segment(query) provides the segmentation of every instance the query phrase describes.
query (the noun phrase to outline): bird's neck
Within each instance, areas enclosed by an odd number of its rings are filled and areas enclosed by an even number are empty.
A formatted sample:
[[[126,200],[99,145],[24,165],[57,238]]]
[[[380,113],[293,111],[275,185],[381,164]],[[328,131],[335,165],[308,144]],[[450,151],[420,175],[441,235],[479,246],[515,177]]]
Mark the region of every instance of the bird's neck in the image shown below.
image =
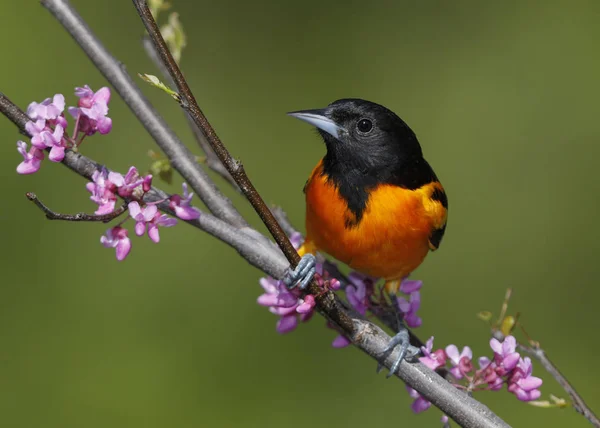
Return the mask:
[[[328,153],[322,160],[322,175],[338,189],[339,194],[346,202],[349,210],[353,213],[356,219],[356,224],[361,221],[362,216],[368,205],[370,192],[380,185],[387,184],[413,190],[437,180],[435,173],[425,159],[419,156],[396,162],[392,165],[382,165],[376,168],[361,163],[356,158],[340,159]]]

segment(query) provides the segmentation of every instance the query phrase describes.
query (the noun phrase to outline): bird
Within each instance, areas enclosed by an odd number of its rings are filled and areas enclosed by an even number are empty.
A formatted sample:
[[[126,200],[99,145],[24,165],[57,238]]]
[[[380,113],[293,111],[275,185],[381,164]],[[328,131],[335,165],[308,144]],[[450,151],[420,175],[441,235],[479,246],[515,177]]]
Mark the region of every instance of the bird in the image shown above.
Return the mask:
[[[422,149],[414,132],[398,115],[380,104],[356,98],[348,98],[335,101],[324,108],[291,112],[287,114],[308,123],[316,128],[326,146],[326,154],[315,166],[304,187],[306,206],[305,224],[306,234],[305,241],[298,251],[302,257],[295,269],[289,271],[283,279],[288,288],[306,288],[315,274],[316,259],[314,255],[318,251],[326,253],[355,270],[372,277],[385,279],[384,288],[394,301],[402,281],[421,264],[429,252],[438,249],[445,233],[448,213],[448,198],[443,187],[429,163],[424,159]],[[415,357],[420,350],[410,345],[409,334],[397,308],[399,330],[385,349],[388,354],[398,345],[401,352],[390,368],[389,377],[396,371],[405,357]]]

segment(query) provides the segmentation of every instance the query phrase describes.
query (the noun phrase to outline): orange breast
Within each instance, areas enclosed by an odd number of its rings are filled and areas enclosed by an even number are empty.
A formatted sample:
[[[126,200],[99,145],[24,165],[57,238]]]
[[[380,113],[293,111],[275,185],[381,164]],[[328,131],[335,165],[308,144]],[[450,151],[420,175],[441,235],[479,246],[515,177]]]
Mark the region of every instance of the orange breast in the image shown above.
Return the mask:
[[[355,219],[353,213],[349,211],[345,202],[339,195],[335,186],[321,175],[322,167],[320,162],[313,171],[305,189],[306,195],[306,220],[307,236],[305,245],[307,251],[322,250],[356,270],[372,276],[388,279],[403,278],[419,266],[429,251],[429,237],[433,229],[442,226],[446,219],[446,212],[439,202],[431,199],[432,192],[442,186],[436,181],[413,191],[390,185],[381,185],[372,191],[365,211],[360,222],[351,228],[346,228],[347,219]]]

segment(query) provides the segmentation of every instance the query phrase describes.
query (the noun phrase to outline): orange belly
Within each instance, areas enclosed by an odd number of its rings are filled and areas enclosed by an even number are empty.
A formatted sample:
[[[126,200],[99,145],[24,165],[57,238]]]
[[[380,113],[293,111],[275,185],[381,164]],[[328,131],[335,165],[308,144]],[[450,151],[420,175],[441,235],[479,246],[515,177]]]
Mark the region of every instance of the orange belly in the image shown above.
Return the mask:
[[[321,163],[315,169],[306,187],[306,223],[307,235],[304,251],[309,252],[320,250],[325,252],[356,270],[368,275],[389,280],[403,278],[419,266],[429,251],[429,238],[432,230],[445,220],[445,213],[439,204],[432,205],[430,195],[440,183],[432,183],[415,190],[410,190],[390,185],[381,185],[372,191],[365,211],[359,223],[351,228],[346,227],[347,219],[354,220],[354,215],[347,208],[345,201],[339,195],[334,185],[321,175]]]

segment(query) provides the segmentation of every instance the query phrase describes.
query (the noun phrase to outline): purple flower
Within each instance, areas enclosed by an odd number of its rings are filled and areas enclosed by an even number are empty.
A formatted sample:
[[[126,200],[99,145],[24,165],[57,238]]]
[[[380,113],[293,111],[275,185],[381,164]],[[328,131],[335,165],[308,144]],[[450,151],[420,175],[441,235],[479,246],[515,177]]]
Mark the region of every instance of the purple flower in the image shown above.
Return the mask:
[[[140,176],[136,167],[132,165],[124,177],[120,174],[111,172],[109,178],[115,185],[118,189],[118,194],[124,198],[134,197],[138,199],[142,198],[144,194],[150,190],[152,181],[152,175],[148,175],[144,177]]]
[[[191,206],[190,203],[193,196],[192,192],[188,193],[187,183],[182,183],[183,193],[183,197],[179,195],[175,194],[170,197],[170,202],[169,206],[175,212],[176,216],[184,220],[190,220],[197,219],[200,215],[200,211],[196,208]]]
[[[349,283],[345,289],[347,299],[354,309],[362,315],[364,316],[369,306],[369,302],[372,291],[372,286],[368,281],[372,280],[364,275],[357,272],[351,272],[348,276]]]
[[[32,137],[31,144],[36,147],[40,149],[46,149],[46,144],[42,135],[43,132],[48,130],[49,128],[46,127],[46,121],[43,119],[39,119],[35,122],[31,121],[27,122],[25,126],[26,130]]]
[[[129,253],[131,249],[131,243],[128,237],[128,231],[120,226],[117,226],[107,230],[106,234],[101,237],[100,241],[103,246],[107,248],[116,248],[116,257],[119,262],[125,259]]]
[[[498,367],[496,371],[502,377],[515,368],[521,356],[516,351],[516,339],[512,336],[507,336],[502,343],[493,337],[490,341],[490,346],[494,352],[494,359]]]
[[[410,294],[412,293],[420,290],[423,284],[421,280],[413,280],[405,279],[401,282],[400,286],[399,291],[406,294]]]
[[[83,88],[77,87],[74,94],[79,97],[78,107],[71,107],[67,110],[78,122],[78,130],[88,135],[93,135],[96,131],[102,134],[106,134],[110,132],[112,128],[112,120],[106,116],[108,113],[108,104],[111,96],[109,87],[103,87],[94,93],[87,84]]]
[[[63,94],[56,94],[51,101],[50,97],[40,103],[32,102],[28,107],[26,113],[33,120],[43,119],[46,120],[53,120],[58,118],[64,110],[65,104],[65,100]]]
[[[161,215],[155,205],[148,205],[142,208],[136,200],[128,204],[130,216],[136,221],[135,230],[136,235],[141,236],[147,231],[149,237],[153,242],[158,243],[160,240],[158,226],[167,227],[171,227],[177,224],[177,220],[164,214]]]
[[[153,242],[158,243],[160,239],[159,235],[158,226],[167,227],[171,227],[177,224],[177,220],[164,214],[157,213],[154,217],[152,221],[148,225],[148,235]]]
[[[410,293],[408,300],[403,297],[399,296],[396,298],[398,307],[400,311],[404,316],[404,320],[407,326],[413,328],[419,327],[422,323],[422,319],[417,315],[417,311],[419,310],[420,306],[420,291],[414,291]]]
[[[479,357],[478,362],[480,369],[477,376],[482,378],[484,382],[488,384],[489,390],[496,391],[501,389],[504,383],[502,377],[498,376],[496,372],[497,367],[495,362],[486,357]]]
[[[64,130],[61,125],[56,125],[54,132],[52,133],[49,131],[44,131],[40,134],[43,140],[46,147],[50,148],[49,159],[54,162],[60,162],[64,159],[65,153],[65,147],[63,139]]]
[[[344,336],[343,335],[339,335],[333,340],[332,345],[332,347],[337,348],[343,348],[349,346],[352,342]]]
[[[135,230],[136,235],[141,236],[146,232],[147,223],[150,223],[154,218],[158,211],[157,207],[154,205],[149,205],[141,208],[137,201],[133,201],[128,204],[129,213],[132,218],[136,221]]]
[[[116,188],[115,184],[108,177],[112,177],[104,167],[101,171],[95,171],[92,177],[93,181],[86,184],[86,189],[93,195],[89,198],[100,207],[95,212],[96,215],[104,215],[113,212],[117,198],[114,192]]]
[[[446,355],[443,349],[439,349],[433,352],[432,352],[434,336],[427,339],[426,346],[420,348],[423,353],[424,357],[419,358],[420,362],[427,366],[432,370],[435,370],[440,367],[446,365]]]
[[[287,333],[293,330],[297,327],[298,321],[308,321],[314,313],[315,300],[313,295],[306,295],[302,300],[296,290],[288,290],[283,282],[270,277],[260,279],[260,284],[263,288],[265,293],[258,297],[257,301],[260,305],[269,307],[270,312],[280,317],[277,323],[276,330],[282,334]]]
[[[538,389],[543,383],[542,379],[532,376],[532,363],[530,357],[525,357],[524,359],[520,359],[515,369],[509,379],[508,391],[516,395],[519,400],[524,401],[530,401],[538,399],[541,395],[541,393]]]
[[[24,160],[18,165],[16,169],[17,173],[25,175],[34,173],[38,171],[41,166],[41,162],[44,158],[44,152],[38,148],[32,145],[31,149],[27,152],[27,144],[22,141],[17,141],[17,149],[19,153],[23,156]]]
[[[427,410],[431,406],[431,402],[428,401],[423,397],[415,390],[407,385],[406,388],[409,394],[414,400],[411,405],[411,409],[412,409],[414,413],[420,413]]]
[[[471,348],[466,345],[463,349],[459,354],[458,348],[452,344],[446,347],[445,352],[449,359],[453,367],[450,371],[454,377],[458,380],[462,379],[465,373],[469,372],[468,366],[473,356]]]
[[[304,299],[299,299],[299,303],[296,309],[296,312],[300,314],[306,314],[312,312],[316,304],[315,299],[313,295],[307,294]]]

